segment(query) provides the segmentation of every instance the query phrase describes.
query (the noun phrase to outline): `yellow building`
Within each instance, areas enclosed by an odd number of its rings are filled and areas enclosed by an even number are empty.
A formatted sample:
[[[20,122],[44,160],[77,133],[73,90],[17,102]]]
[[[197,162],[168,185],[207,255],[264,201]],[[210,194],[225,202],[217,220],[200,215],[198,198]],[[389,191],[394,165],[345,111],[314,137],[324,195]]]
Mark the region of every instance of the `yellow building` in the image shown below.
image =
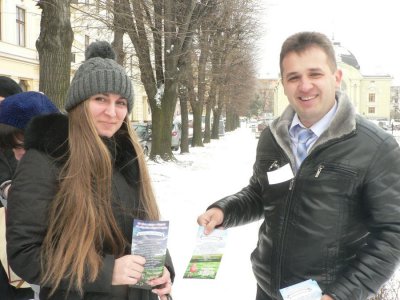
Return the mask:
[[[350,99],[353,103],[357,112],[358,113],[370,119],[379,120],[390,120],[391,102],[391,86],[393,78],[389,75],[363,75],[360,71],[360,67],[356,59],[353,54],[338,43],[334,43],[338,66],[343,72],[343,77],[341,85],[341,90],[347,93]],[[274,95],[269,97],[274,99],[273,110],[274,116],[279,116],[288,105],[288,100],[284,93],[282,84],[280,80],[275,79],[259,79],[259,83],[266,88],[271,85],[275,85],[273,90]]]
[[[35,44],[40,32],[41,9],[38,8],[37,1],[31,0],[0,0],[0,76],[7,76],[19,83],[23,90],[39,90],[39,57],[36,49]],[[102,25],[95,23],[87,18],[82,18],[82,14],[79,10],[71,9],[71,22],[74,33],[74,40],[72,48],[71,77],[84,59],[84,50],[90,43],[96,40],[102,39],[110,41],[112,36]],[[134,92],[134,106],[131,115],[131,120],[136,121],[145,121],[151,119],[150,111],[147,100],[146,94],[140,80],[133,80]],[[127,64],[127,73],[133,78],[140,78],[139,71],[130,59]],[[90,5],[90,1],[86,0],[81,4],[77,4],[77,7],[85,9],[84,5]]]

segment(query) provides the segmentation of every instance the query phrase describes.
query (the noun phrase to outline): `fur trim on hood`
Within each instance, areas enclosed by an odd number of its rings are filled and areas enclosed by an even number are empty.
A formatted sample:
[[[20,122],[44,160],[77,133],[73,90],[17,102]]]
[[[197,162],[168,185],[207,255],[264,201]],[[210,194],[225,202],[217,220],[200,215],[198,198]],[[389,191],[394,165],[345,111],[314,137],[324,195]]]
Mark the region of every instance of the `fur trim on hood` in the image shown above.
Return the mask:
[[[347,95],[340,91],[336,91],[336,99],[338,103],[337,111],[331,123],[325,132],[320,137],[310,150],[311,151],[318,146],[331,140],[340,138],[353,132],[356,128],[356,112]],[[280,117],[273,121],[270,127],[272,133],[278,143],[288,156],[290,159],[293,166],[295,159],[290,146],[289,128],[293,119],[295,112],[291,106],[289,105],[285,110]]]

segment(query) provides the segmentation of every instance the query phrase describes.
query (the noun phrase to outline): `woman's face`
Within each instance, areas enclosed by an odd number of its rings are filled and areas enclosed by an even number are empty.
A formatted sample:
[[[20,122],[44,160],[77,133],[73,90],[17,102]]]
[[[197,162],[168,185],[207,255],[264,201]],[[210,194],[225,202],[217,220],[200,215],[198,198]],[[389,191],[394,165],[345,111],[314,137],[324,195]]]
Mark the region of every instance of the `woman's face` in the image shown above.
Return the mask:
[[[100,136],[111,137],[119,130],[123,123],[128,112],[127,101],[126,99],[117,94],[111,93],[104,93],[102,94],[97,94],[92,96],[88,99],[89,103],[89,110],[91,114],[97,131]]]
[[[23,136],[19,136],[18,138],[15,138],[15,142],[16,146],[12,149],[15,157],[18,162],[24,155],[26,151],[24,148],[23,141]]]

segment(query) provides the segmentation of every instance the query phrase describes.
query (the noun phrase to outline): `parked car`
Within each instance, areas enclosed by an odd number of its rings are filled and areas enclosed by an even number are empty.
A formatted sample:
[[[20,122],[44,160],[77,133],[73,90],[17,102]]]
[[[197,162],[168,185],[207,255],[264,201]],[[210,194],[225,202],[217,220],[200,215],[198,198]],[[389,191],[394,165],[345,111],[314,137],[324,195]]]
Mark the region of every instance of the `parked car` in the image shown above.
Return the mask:
[[[391,129],[390,122],[388,120],[380,119],[368,119],[372,122],[377,125],[381,128],[385,130],[387,130]]]
[[[219,136],[224,136],[225,134],[225,123],[224,119],[220,119],[219,122]]]
[[[255,137],[258,138],[259,138],[262,132],[273,120],[272,118],[262,118],[264,119],[259,119],[256,126],[255,131]]]
[[[145,155],[149,154],[151,150],[152,140],[152,123],[133,123],[133,127],[135,131],[139,138],[140,143],[143,149]],[[181,139],[181,122],[174,121],[172,125],[171,134],[171,149],[176,151],[179,150]]]
[[[144,153],[146,156],[150,154],[151,148],[151,123],[133,123],[132,125],[138,137]]]
[[[181,140],[181,123],[179,120],[175,120],[172,125],[171,138],[171,146],[172,150],[177,151],[178,151],[180,146]]]
[[[257,128],[257,122],[258,124],[257,120],[253,119],[250,119],[248,122],[248,128],[251,128],[252,130],[252,132],[256,132]]]

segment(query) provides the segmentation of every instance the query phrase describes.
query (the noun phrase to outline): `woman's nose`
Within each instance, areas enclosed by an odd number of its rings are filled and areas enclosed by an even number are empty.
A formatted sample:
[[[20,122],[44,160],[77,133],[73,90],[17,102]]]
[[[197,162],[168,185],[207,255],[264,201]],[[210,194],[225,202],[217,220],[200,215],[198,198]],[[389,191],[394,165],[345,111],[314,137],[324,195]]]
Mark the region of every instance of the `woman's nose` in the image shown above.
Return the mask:
[[[116,110],[115,105],[111,103],[111,104],[108,105],[105,112],[106,112],[106,114],[113,117],[114,116],[116,116]]]

